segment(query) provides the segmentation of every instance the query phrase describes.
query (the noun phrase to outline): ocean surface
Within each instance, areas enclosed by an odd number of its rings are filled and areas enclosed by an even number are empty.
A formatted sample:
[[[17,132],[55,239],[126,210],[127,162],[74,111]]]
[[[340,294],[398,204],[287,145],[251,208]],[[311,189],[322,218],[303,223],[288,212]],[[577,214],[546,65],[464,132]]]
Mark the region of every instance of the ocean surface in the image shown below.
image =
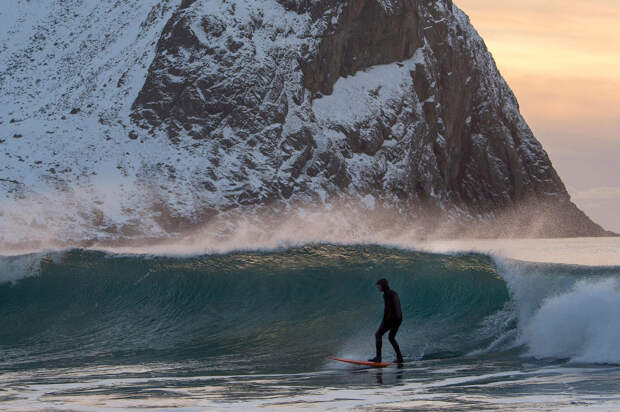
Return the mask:
[[[577,264],[579,253],[572,253],[566,241],[526,241],[519,247],[509,243],[501,250],[518,249],[517,259],[487,246],[435,245],[425,251],[395,246],[316,244],[273,249],[181,256],[117,253],[79,249],[0,257],[0,409],[9,411],[36,410],[332,410],[620,410],[620,240],[581,239],[581,248],[588,264]],[[402,366],[379,369],[340,364],[326,358],[330,355],[364,360],[374,355],[374,334],[382,314],[382,298],[373,284],[385,276],[402,299],[404,320],[397,338],[407,361]],[[383,359],[392,360],[393,352],[385,337]],[[524,244],[538,257],[528,263]],[[552,263],[545,263],[540,250],[546,250]],[[561,255],[572,257],[571,263],[559,263]]]

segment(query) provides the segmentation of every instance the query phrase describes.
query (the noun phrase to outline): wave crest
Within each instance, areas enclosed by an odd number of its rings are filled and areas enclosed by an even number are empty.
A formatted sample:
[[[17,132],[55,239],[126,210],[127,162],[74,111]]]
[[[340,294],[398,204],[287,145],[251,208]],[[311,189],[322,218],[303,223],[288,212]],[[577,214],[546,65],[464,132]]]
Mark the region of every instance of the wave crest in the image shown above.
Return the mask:
[[[620,352],[618,348],[620,341],[620,282],[616,279],[605,279],[603,280],[579,280],[569,292],[547,298],[535,314],[524,323],[521,338],[522,342],[528,346],[530,355],[541,358],[569,358],[576,362],[620,364]]]

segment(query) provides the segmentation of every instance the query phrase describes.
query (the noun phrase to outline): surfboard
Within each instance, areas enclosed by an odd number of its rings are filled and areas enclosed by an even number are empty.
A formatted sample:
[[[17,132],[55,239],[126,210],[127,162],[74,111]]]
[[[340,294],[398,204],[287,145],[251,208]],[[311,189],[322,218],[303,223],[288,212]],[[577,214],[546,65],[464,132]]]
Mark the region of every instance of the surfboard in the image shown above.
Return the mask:
[[[374,362],[344,359],[331,356],[328,356],[329,359],[337,361],[356,365],[383,368],[393,365],[397,365],[395,363],[389,362]]]

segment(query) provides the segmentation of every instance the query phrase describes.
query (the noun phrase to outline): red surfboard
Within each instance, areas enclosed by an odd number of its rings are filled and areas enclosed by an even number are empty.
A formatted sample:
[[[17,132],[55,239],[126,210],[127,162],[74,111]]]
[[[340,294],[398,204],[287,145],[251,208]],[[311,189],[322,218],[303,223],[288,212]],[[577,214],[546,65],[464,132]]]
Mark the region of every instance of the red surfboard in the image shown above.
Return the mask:
[[[339,358],[331,356],[328,356],[329,359],[337,361],[356,365],[373,367],[384,368],[393,365],[395,365],[395,363],[389,362],[376,362],[362,361],[346,359]]]

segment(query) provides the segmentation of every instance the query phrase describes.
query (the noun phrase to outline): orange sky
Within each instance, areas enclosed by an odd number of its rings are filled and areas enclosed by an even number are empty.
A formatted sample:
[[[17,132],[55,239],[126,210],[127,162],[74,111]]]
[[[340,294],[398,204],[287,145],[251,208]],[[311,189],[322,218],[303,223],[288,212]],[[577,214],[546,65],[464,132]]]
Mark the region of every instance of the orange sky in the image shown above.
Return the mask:
[[[493,55],[501,72],[518,97],[522,113],[547,151],[577,204],[596,221],[609,229],[620,233],[620,92],[620,0],[455,0],[456,4],[468,14]]]

